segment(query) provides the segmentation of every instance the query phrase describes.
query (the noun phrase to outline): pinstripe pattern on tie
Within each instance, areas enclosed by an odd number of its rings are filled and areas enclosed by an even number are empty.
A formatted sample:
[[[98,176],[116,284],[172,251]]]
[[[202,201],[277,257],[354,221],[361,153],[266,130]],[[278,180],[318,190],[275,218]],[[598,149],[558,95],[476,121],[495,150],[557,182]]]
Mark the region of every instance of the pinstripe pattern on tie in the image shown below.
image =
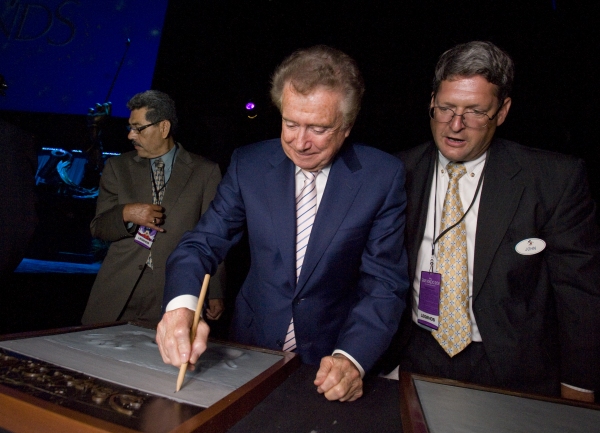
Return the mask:
[[[152,180],[153,204],[161,204],[164,196],[165,188],[165,184],[164,161],[159,157],[154,163],[153,173]],[[149,268],[153,269],[152,253],[150,252],[146,264]]]
[[[317,209],[317,199],[316,178],[319,172],[310,172],[302,170],[305,178],[303,186],[296,199],[296,282],[298,281],[301,271]],[[293,351],[296,347],[296,343],[294,327],[294,321],[292,316],[287,332],[283,348],[284,351]]]

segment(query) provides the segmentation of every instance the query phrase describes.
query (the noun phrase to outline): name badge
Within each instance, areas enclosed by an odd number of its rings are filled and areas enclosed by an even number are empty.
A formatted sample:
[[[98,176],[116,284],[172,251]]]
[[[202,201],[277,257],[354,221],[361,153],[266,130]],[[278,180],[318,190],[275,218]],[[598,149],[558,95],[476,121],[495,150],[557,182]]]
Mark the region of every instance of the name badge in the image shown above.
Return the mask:
[[[441,274],[439,273],[422,271],[421,275],[419,296],[417,316],[418,323],[434,330],[437,330],[439,325],[439,311]]]
[[[143,226],[139,226],[138,230],[134,239],[136,243],[137,243],[147,249],[151,249],[153,243],[157,232],[156,230]]]
[[[515,246],[515,250],[522,255],[531,255],[539,253],[545,249],[546,245],[545,241],[541,239],[537,238],[530,238],[521,241]]]

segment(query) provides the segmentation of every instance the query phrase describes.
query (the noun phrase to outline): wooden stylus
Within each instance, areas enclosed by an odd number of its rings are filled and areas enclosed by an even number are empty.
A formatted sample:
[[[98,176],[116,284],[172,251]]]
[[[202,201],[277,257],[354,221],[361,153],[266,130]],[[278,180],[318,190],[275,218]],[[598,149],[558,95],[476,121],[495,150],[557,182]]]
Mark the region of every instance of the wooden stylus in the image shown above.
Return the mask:
[[[193,321],[192,330],[191,328],[190,336],[191,344],[193,344],[196,335],[196,331],[202,314],[202,310],[209,283],[210,278],[210,274],[206,274],[203,282],[198,302]],[[181,365],[179,373],[177,380],[176,389],[177,393],[181,388],[185,375],[188,366],[188,362]]]

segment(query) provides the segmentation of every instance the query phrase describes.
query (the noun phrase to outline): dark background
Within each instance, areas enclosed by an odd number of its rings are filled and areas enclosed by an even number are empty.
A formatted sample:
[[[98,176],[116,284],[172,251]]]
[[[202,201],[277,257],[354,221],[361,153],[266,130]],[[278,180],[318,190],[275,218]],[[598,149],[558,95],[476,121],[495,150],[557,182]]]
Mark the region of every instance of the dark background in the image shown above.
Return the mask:
[[[435,63],[442,52],[458,43],[474,40],[489,40],[506,50],[515,60],[516,72],[512,106],[507,121],[497,130],[497,135],[526,145],[575,155],[586,159],[593,193],[597,202],[600,195],[599,153],[597,133],[600,108],[598,83],[600,56],[598,23],[600,4],[590,6],[582,1],[550,0],[526,1],[371,1],[365,2],[257,0],[240,1],[232,0],[193,1],[171,0],[168,7],[152,87],[167,92],[177,102],[181,128],[177,138],[187,149],[211,158],[225,170],[234,147],[280,135],[280,116],[268,99],[270,75],[280,61],[296,49],[322,43],[341,49],[356,59],[364,75],[367,89],[362,109],[350,138],[392,153],[411,147],[431,138],[427,112]],[[41,203],[41,226],[29,256],[47,258],[52,255],[39,254],[42,247],[78,251],[89,247],[89,222],[93,216],[94,204],[45,197]],[[85,113],[74,115],[2,112],[4,117],[36,135],[38,146],[81,149],[87,134]],[[105,151],[121,152],[131,150],[124,128],[128,119],[112,117],[105,123],[102,137]],[[241,281],[247,258],[242,248],[233,252],[229,268],[230,282],[234,289]],[[80,295],[71,315],[79,318],[94,276],[77,281]],[[20,290],[20,295],[12,298],[15,306],[41,302],[39,298]],[[250,100],[257,105],[254,119],[249,118],[244,106]],[[24,284],[32,290],[39,282],[29,280]],[[72,296],[61,292],[62,303]]]
[[[511,113],[498,134],[526,145],[561,151],[598,161],[597,140],[593,135],[598,109],[598,28],[599,6],[587,7],[576,1],[442,1],[360,2],[355,6],[351,2],[303,1],[289,2],[273,0],[249,1],[188,2],[174,0],[169,5],[153,85],[173,95],[178,103],[183,125],[195,136],[201,150],[219,160],[229,158],[229,148],[279,134],[279,116],[267,100],[270,75],[278,63],[293,50],[319,43],[329,44],[346,52],[356,59],[365,77],[367,92],[352,138],[391,152],[414,146],[430,137],[427,110],[434,66],[440,53],[458,43],[478,39],[492,41],[511,54],[516,64],[516,77]],[[255,120],[246,119],[243,106],[250,98],[258,104],[259,115]]]
[[[279,135],[279,115],[268,99],[270,75],[278,64],[295,49],[322,43],[337,47],[356,59],[364,75],[367,89],[360,114],[350,138],[392,152],[411,147],[430,138],[427,112],[435,63],[442,52],[458,43],[474,40],[490,40],[508,52],[515,59],[516,73],[512,107],[507,122],[498,130],[498,135],[527,145],[577,155],[587,160],[594,176],[593,162],[598,162],[597,139],[594,135],[600,105],[598,88],[600,40],[597,22],[600,15],[600,3],[590,6],[579,0],[491,1],[436,1],[428,0],[395,2],[373,1],[356,3],[336,1],[232,0],[208,1],[170,0],[167,12],[152,87],[169,93],[177,103],[181,127],[179,139],[185,146],[226,166],[233,147]],[[80,149],[86,135],[85,116],[35,113],[3,113],[6,117],[38,135],[38,145]],[[131,149],[123,129],[127,119],[113,117],[105,127],[103,139],[105,150],[119,152]],[[248,119],[244,105],[251,100],[257,104],[256,119]],[[123,48],[119,46],[114,51],[120,56]],[[89,106],[102,101],[89,100]]]

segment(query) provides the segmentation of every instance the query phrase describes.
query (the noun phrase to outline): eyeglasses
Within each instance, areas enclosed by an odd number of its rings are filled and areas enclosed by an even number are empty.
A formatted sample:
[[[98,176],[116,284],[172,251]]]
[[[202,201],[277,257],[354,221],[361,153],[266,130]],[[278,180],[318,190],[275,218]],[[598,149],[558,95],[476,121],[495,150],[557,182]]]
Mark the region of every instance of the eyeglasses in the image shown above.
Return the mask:
[[[430,107],[429,114],[430,118],[439,123],[449,123],[457,116],[461,117],[462,123],[466,128],[481,129],[487,126],[499,113],[501,108],[505,104],[502,104],[498,109],[498,111],[490,118],[486,113],[474,111],[467,111],[459,115],[453,109],[446,107],[436,106]]]
[[[134,127],[130,125],[128,125],[126,126],[126,130],[129,132],[133,132],[137,134],[139,134],[144,130],[149,127],[157,124],[163,121],[161,120],[159,120],[159,121],[145,125],[138,127]]]

